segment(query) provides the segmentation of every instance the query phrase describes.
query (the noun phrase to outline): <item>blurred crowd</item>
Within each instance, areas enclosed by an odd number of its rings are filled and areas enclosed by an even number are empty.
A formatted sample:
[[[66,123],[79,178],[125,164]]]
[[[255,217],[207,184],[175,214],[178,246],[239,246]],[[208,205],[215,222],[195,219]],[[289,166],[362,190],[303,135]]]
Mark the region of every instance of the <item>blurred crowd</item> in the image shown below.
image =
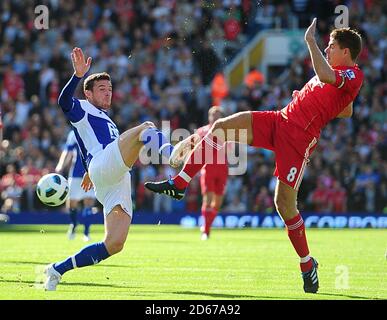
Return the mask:
[[[94,57],[90,73],[106,71],[112,75],[113,89],[113,104],[109,114],[118,126],[121,132],[147,119],[161,127],[162,121],[169,121],[171,129],[186,128],[191,131],[207,123],[207,111],[215,100],[229,113],[248,110],[278,110],[290,102],[292,90],[298,90],[314,75],[309,57],[304,55],[294,57],[279,76],[245,83],[235,90],[227,89],[220,100],[216,100],[212,88],[214,76],[222,76],[222,70],[249,40],[260,30],[272,28],[303,28],[308,25],[312,16],[317,16],[320,48],[325,48],[335,16],[334,9],[337,4],[348,5],[350,25],[360,31],[364,40],[364,47],[358,63],[366,75],[360,96],[354,102],[354,114],[351,119],[335,120],[327,126],[306,170],[299,197],[299,210],[326,212],[387,212],[387,10],[382,1],[365,0],[351,1],[323,1],[301,0],[279,1],[224,0],[200,1],[189,0],[109,1],[97,0],[73,1],[25,1],[11,0],[0,3],[0,112],[2,116],[3,137],[0,147],[0,211],[38,210],[42,208],[35,194],[36,183],[43,174],[53,172],[58,160],[70,128],[57,103],[59,93],[73,72],[69,54],[74,46],[81,47],[87,55]],[[241,176],[229,176],[223,211],[236,212],[258,211],[268,213],[273,212],[273,197],[275,181],[272,175],[274,168],[274,156],[270,151],[248,148],[247,173]],[[191,185],[184,201],[177,202],[148,193],[143,186],[143,182],[175,174],[170,167],[146,165],[139,163],[132,170],[135,210],[141,210],[170,212],[176,210],[199,211],[201,203],[200,188],[197,178]],[[49,28],[45,30],[36,29],[34,7],[44,3],[49,9]],[[83,98],[81,90],[77,90],[77,97]]]

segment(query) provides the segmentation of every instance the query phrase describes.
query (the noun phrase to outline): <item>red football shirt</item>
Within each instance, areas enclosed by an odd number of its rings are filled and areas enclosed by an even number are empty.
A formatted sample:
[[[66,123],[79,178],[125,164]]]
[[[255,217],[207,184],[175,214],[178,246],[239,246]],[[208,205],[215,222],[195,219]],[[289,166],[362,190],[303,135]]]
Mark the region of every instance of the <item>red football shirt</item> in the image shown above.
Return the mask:
[[[290,103],[286,107],[281,110],[282,115],[289,120],[309,133],[318,138],[321,130],[330,121],[335,118],[355,99],[358,94],[362,84],[364,75],[357,65],[352,67],[346,66],[335,67],[334,70],[336,77],[336,81],[333,85],[320,82],[316,74],[296,95]]]

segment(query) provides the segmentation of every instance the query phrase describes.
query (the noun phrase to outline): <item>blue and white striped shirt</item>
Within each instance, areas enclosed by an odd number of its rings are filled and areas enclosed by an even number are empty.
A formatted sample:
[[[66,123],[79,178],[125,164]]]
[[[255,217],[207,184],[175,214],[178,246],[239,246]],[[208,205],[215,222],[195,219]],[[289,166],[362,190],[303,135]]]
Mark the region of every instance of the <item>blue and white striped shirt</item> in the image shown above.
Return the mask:
[[[86,100],[80,100],[73,97],[76,87],[81,79],[73,75],[62,91],[59,97],[58,102],[72,126],[81,154],[85,169],[87,169],[91,159],[108,145],[119,137],[119,132],[117,127],[104,110],[95,106]]]

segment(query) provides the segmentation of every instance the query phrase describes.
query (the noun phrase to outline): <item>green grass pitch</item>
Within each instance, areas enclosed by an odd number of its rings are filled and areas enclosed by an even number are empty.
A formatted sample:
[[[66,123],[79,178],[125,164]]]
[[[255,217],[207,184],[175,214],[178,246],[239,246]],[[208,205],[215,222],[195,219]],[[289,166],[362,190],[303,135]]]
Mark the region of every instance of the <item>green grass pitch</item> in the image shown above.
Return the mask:
[[[386,230],[365,229],[355,230],[310,229],[307,234],[312,255],[317,258],[320,264],[319,271],[320,289],[317,295],[303,293],[297,257],[284,230],[254,229],[232,230],[213,230],[211,239],[205,242],[200,240],[199,230],[164,225],[154,226],[132,225],[124,251],[98,265],[74,270],[65,274],[56,292],[46,292],[40,288],[42,266],[73,254],[85,245],[79,232],[75,240],[69,241],[66,237],[67,226],[0,226],[0,299],[114,299],[177,300],[272,299],[387,299],[387,262],[386,258],[387,238]],[[92,226],[91,235],[93,240],[100,240],[103,236],[103,227]]]

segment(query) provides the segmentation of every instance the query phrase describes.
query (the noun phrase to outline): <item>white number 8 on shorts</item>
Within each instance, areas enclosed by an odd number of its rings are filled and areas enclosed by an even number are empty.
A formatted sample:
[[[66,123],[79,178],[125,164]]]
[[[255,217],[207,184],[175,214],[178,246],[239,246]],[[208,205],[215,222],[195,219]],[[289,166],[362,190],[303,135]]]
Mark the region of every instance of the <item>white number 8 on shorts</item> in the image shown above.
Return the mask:
[[[287,179],[289,182],[293,182],[295,178],[297,172],[297,168],[296,167],[292,167],[290,170],[288,176],[287,174]]]

